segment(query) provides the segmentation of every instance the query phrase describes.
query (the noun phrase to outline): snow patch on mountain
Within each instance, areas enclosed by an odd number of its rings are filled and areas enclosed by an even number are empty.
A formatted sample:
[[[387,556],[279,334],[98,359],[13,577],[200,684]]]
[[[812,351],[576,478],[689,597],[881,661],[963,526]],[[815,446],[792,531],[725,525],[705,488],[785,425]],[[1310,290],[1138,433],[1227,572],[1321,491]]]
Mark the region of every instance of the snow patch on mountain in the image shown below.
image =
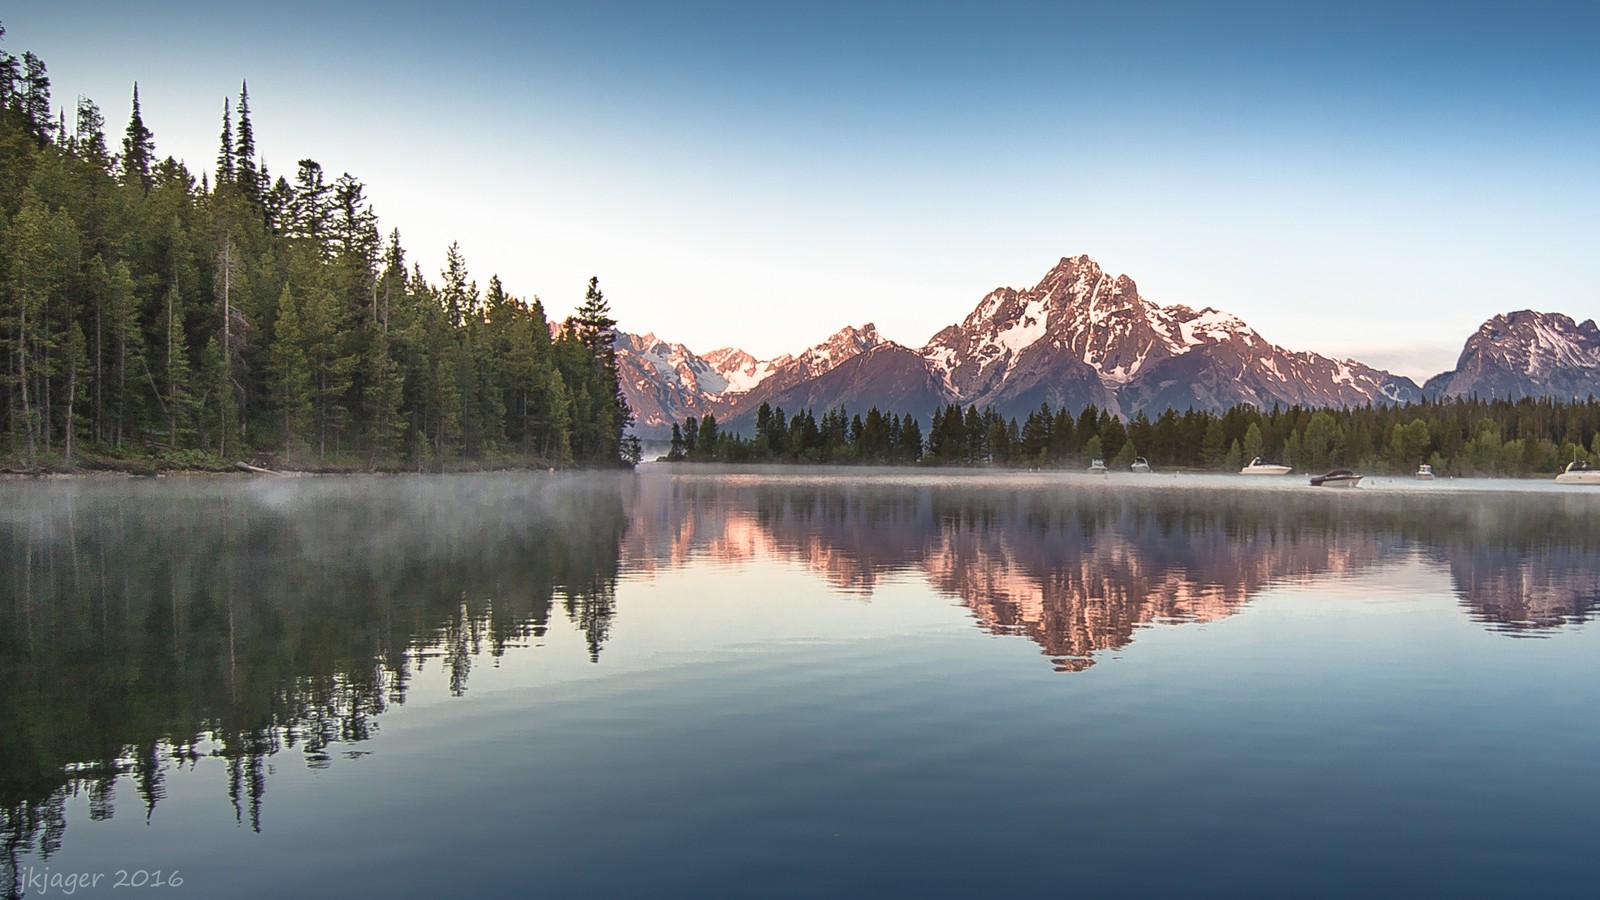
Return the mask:
[[[1356,362],[1285,350],[1268,342],[1236,316],[1210,307],[1160,306],[1141,297],[1132,277],[1107,274],[1091,257],[1063,257],[1032,289],[1000,288],[987,293],[961,322],[944,328],[915,350],[884,339],[871,323],[843,329],[800,353],[763,360],[731,347],[699,356],[649,335],[618,342],[619,361],[632,356],[637,380],[657,379],[655,386],[636,385],[634,393],[650,395],[661,408],[648,421],[679,421],[683,412],[714,411],[722,421],[750,415],[763,402],[829,407],[840,402],[883,406],[888,397],[996,406],[1004,415],[1048,401],[1052,406],[1096,404],[1122,415],[1187,407],[1218,409],[1237,403],[1351,406],[1371,402],[1413,402],[1421,392],[1412,381]],[[1558,323],[1530,329],[1524,356],[1544,366],[1588,353],[1582,340],[1575,341]]]
[[[1562,314],[1523,310],[1491,317],[1468,339],[1454,369],[1430,379],[1425,388],[1429,395],[1447,398],[1474,395],[1499,398],[1552,397],[1579,401],[1600,393],[1600,329],[1592,319],[1579,323]]]
[[[781,365],[791,359],[788,355],[772,360],[759,360],[747,352],[733,348],[722,348],[706,354],[705,358],[724,382],[720,394],[743,394],[753,389],[778,370]]]
[[[1192,318],[1178,318],[1177,322],[1180,335],[1182,351],[1175,348],[1180,353],[1209,342],[1224,341],[1236,336],[1240,337],[1248,343],[1254,335],[1253,331],[1235,316],[1208,307],[1194,314]],[[1173,311],[1190,312],[1187,307],[1173,307]]]

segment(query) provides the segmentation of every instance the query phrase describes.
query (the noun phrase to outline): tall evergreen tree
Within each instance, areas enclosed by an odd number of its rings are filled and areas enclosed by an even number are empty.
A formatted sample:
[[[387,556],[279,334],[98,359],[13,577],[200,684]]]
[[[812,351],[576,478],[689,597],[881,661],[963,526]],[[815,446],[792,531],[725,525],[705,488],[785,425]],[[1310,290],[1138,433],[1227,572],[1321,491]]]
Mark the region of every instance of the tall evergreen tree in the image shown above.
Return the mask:
[[[587,288],[584,301],[577,314],[577,320],[580,326],[579,336],[586,346],[597,353],[614,352],[616,320],[610,316],[609,305],[598,285],[598,277],[592,277]]]
[[[51,114],[50,81],[46,73],[45,63],[29,50],[24,53],[21,98],[21,107],[26,128],[41,147],[49,143],[55,134],[56,124]]]
[[[675,422],[672,425],[671,437],[667,459],[671,461],[682,461],[685,457],[685,445],[682,430],[679,424]]]
[[[321,165],[312,159],[301,159],[298,164],[296,180],[288,201],[288,220],[284,224],[284,232],[288,237],[303,241],[326,259],[331,253],[327,242],[329,227],[332,186],[326,183]]]
[[[271,355],[275,400],[281,414],[283,452],[286,458],[293,460],[304,445],[307,430],[312,417],[312,407],[310,399],[311,371],[304,352],[305,338],[302,323],[301,302],[286,283],[278,300],[278,313]]]
[[[142,118],[137,83],[133,87],[131,115],[124,139],[121,161],[123,184],[140,186],[146,194],[153,186],[152,168],[154,152],[153,134],[145,125]]]
[[[193,401],[192,378],[178,286],[175,282],[164,295],[166,314],[164,382],[162,386],[162,405],[166,415],[168,440],[172,449],[179,449],[185,445],[184,438],[190,427]]]
[[[258,168],[256,145],[250,113],[247,82],[242,82],[237,108],[238,125],[236,146],[233,153],[235,177],[242,195],[253,203],[261,203],[266,187],[266,180],[263,168]]]
[[[264,224],[268,230],[276,234],[283,235],[292,225],[292,212],[295,199],[294,190],[284,178],[280,177],[263,194],[260,199]],[[263,166],[262,181],[266,182],[265,170]]]
[[[90,163],[96,173],[105,172],[111,163],[104,132],[104,118],[98,106],[90,98],[79,96],[77,106],[73,146],[77,153]]]
[[[575,318],[575,329],[591,360],[587,391],[593,402],[592,417],[583,419],[590,438],[583,450],[589,460],[602,464],[616,460],[623,432],[632,421],[632,415],[621,389],[615,355],[616,321],[610,314],[609,305],[598,285],[598,277],[592,277],[587,288],[585,298]]]
[[[0,50],[0,120],[9,123],[12,110],[16,103],[16,85],[19,79],[20,67],[16,57],[4,50]],[[6,33],[3,23],[0,23],[0,40],[3,40]]]
[[[216,165],[216,180],[218,185],[233,181],[235,173],[234,152],[230,100],[224,97],[224,108],[222,118],[222,129],[219,141],[219,150]]]
[[[329,233],[334,254],[363,262],[368,267],[376,265],[381,244],[377,227],[377,218],[364,195],[365,185],[348,173],[343,173],[332,186],[327,208]]]
[[[140,374],[146,371],[145,344],[138,316],[138,303],[134,279],[126,261],[118,260],[108,273],[106,292],[106,313],[108,320],[112,353],[105,370],[110,436],[112,445],[120,450],[123,440],[132,433],[140,417],[142,392],[138,390]]]
[[[451,326],[456,327],[463,325],[467,316],[476,307],[477,293],[475,284],[470,283],[467,267],[458,243],[454,241],[447,250],[446,269],[441,273],[444,280],[442,287],[442,300]]]

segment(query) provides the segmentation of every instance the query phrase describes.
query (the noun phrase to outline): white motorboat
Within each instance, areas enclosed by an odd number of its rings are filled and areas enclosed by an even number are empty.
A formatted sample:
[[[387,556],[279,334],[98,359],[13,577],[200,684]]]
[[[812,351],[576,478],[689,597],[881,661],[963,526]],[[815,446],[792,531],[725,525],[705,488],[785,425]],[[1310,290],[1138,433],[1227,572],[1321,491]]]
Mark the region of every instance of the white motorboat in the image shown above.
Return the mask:
[[[1435,475],[1430,464],[1420,464],[1416,472],[1414,477],[1419,480],[1435,480]]]
[[[1292,466],[1268,463],[1264,462],[1260,457],[1256,457],[1246,466],[1239,471],[1241,475],[1285,475],[1292,471]]]
[[[1108,471],[1103,459],[1099,458],[1093,458],[1090,465],[1087,470],[1088,474],[1099,475],[1105,475]]]
[[[1600,469],[1591,469],[1586,462],[1571,462],[1563,472],[1557,475],[1555,480],[1559,483],[1568,484],[1587,484],[1600,485]]]
[[[1356,487],[1364,476],[1349,470],[1334,470],[1325,474],[1311,477],[1310,484],[1314,486],[1345,487]]]
[[[1152,471],[1148,461],[1142,457],[1136,457],[1131,466],[1132,473],[1148,474]]]

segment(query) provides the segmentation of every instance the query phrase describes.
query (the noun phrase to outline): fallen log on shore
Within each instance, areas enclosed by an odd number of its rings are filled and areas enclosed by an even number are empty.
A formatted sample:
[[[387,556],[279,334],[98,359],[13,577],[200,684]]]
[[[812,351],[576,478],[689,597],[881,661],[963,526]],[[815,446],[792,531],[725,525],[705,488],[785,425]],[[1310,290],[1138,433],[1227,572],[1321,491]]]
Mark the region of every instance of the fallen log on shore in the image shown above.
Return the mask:
[[[234,465],[238,470],[250,473],[277,476],[283,476],[285,473],[252,465],[243,461],[239,461]]]

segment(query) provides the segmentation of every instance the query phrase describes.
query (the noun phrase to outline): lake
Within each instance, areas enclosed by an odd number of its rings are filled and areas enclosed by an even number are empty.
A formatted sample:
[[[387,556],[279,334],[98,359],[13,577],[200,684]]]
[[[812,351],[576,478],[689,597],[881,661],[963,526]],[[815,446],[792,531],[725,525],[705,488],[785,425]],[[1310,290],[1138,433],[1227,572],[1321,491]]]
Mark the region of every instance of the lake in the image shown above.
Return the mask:
[[[1354,491],[1310,487],[1301,479],[893,470],[717,469],[650,464],[635,473],[0,482],[0,885],[7,897],[124,894],[167,896],[1012,896],[1594,896],[1600,739],[1600,491],[1542,482],[1369,480]]]

